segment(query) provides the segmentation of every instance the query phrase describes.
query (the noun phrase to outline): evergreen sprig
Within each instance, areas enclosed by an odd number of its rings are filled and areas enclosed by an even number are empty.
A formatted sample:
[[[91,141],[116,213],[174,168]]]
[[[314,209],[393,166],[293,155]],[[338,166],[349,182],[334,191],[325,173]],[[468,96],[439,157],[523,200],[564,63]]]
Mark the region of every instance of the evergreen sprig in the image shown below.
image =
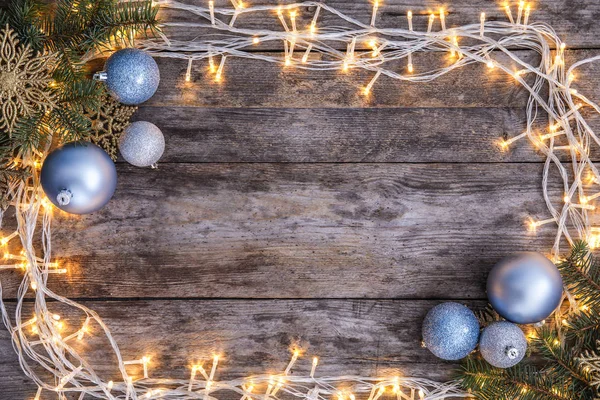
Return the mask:
[[[470,356],[464,364],[459,376],[462,386],[476,397],[482,399],[563,400],[590,400],[598,397],[597,382],[598,371],[594,371],[590,357],[594,357],[600,334],[600,267],[585,242],[578,242],[573,245],[570,255],[562,262],[557,265],[561,273],[565,288],[577,303],[577,307],[572,308],[562,320],[536,329],[530,337],[530,349],[534,357],[512,368],[502,369],[494,367],[478,356]]]

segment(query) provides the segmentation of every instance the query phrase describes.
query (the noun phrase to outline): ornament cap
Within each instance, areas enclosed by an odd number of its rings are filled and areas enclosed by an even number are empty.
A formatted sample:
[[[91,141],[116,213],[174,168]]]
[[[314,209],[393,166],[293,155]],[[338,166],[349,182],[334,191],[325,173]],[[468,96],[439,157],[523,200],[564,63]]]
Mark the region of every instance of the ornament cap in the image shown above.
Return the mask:
[[[99,72],[98,72],[93,75],[93,79],[97,81],[106,81],[108,78],[107,72],[103,71]]]
[[[72,196],[72,192],[67,189],[62,189],[57,195],[56,199],[59,205],[64,206],[68,205],[70,203]]]
[[[519,350],[516,348],[512,346],[508,346],[505,351],[508,358],[512,360],[517,359],[519,356]]]

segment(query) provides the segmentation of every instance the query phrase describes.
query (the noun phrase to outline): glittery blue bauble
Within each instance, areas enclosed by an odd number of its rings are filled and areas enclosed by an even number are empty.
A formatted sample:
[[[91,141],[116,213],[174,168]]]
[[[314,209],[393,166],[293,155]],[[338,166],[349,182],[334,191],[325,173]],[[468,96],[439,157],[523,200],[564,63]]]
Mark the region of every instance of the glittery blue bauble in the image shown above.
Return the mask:
[[[113,162],[106,152],[99,147],[89,142],[70,142],[56,149],[49,154],[44,161],[41,171],[41,183],[44,191],[51,202],[60,209],[73,214],[84,214],[93,212],[103,207],[112,197],[116,187],[117,177],[115,166]]]
[[[158,87],[160,79],[159,69],[156,63],[152,57],[146,53],[138,49],[128,48],[116,52],[109,57],[105,65],[106,79],[106,84],[109,92],[119,101],[124,104],[131,105],[136,105],[144,102],[153,96]]]
[[[523,324],[537,323],[550,316],[559,305],[563,290],[562,279],[560,273],[554,264],[539,252],[523,252],[504,258],[492,269],[487,282],[487,292],[489,301],[493,308],[504,318],[514,323]]]
[[[435,356],[447,360],[457,360],[463,358],[473,351],[477,344],[479,336],[479,323],[473,312],[465,306],[454,302],[446,302],[438,305],[431,309],[426,316],[423,325],[422,332],[425,345]]]
[[[501,368],[507,368],[515,365],[521,361],[525,354],[527,349],[527,341],[525,336],[521,329],[515,324],[505,321],[495,322],[486,327],[483,331],[480,338],[479,348],[482,356],[487,362],[496,367]]]

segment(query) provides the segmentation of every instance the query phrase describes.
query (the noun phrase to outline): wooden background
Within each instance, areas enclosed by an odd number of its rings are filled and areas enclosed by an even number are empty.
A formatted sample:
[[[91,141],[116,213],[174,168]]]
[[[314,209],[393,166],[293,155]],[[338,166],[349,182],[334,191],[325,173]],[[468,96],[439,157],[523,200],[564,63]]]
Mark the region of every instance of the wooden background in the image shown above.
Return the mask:
[[[321,358],[318,374],[399,374],[445,380],[451,378],[458,364],[439,360],[420,346],[420,326],[427,309],[449,299],[480,309],[486,306],[485,277],[496,261],[515,250],[550,250],[554,227],[544,227],[534,236],[523,225],[527,217],[549,218],[541,194],[542,158],[524,141],[504,153],[498,150],[497,139],[518,135],[524,128],[527,95],[511,78],[481,66],[470,66],[427,84],[408,84],[380,78],[368,99],[358,92],[371,76],[361,72],[308,73],[254,61],[229,59],[220,85],[211,81],[205,64],[195,63],[192,83],[183,82],[186,61],[158,59],[162,82],[156,95],[139,109],[134,119],[154,122],[165,134],[167,148],[158,170],[142,169],[118,162],[118,190],[108,206],[93,215],[77,217],[58,214],[53,233],[53,254],[70,269],[66,278],[51,278],[50,288],[95,309],[110,327],[126,360],[152,355],[151,377],[187,377],[191,362],[210,358],[215,351],[224,357],[217,378],[281,371],[290,359],[289,347],[300,343],[306,356],[295,371],[308,371],[313,354]],[[600,5],[596,0],[548,0],[535,3],[531,20],[550,23],[569,45],[568,58],[574,60],[598,54]],[[0,398],[18,400],[32,397],[36,388],[21,372],[6,329],[0,328]],[[442,5],[431,1],[385,0],[378,18],[378,26],[404,26],[407,10],[415,12],[415,29],[426,29],[426,11]],[[446,3],[448,26],[477,22],[482,10],[492,19],[505,17],[496,3],[485,1],[461,0]],[[367,1],[332,0],[326,2],[360,20],[369,21],[371,8]],[[114,358],[92,342],[83,347],[107,377],[114,376]],[[583,69],[576,88],[593,98],[598,98],[598,65]],[[2,272],[3,299],[13,303],[21,274]],[[416,71],[447,63],[443,54],[415,54]],[[199,36],[203,32],[169,28],[166,33],[179,38]],[[181,13],[162,11],[163,21],[180,21],[189,18]],[[244,22],[276,28],[274,18]],[[313,10],[300,10],[302,27],[309,23]],[[537,55],[522,51],[522,57],[537,62]],[[560,185],[551,188],[560,197]]]

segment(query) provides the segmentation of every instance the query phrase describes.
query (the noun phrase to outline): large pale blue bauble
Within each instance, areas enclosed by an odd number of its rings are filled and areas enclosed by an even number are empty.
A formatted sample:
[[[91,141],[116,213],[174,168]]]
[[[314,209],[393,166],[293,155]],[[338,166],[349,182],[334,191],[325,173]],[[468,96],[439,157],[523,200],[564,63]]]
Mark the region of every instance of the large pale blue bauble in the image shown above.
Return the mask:
[[[99,210],[112,198],[116,187],[117,177],[115,166],[113,162],[106,152],[99,147],[89,142],[70,142],[52,151],[45,159],[41,171],[41,183],[44,191],[51,202],[60,209],[73,214],[86,214]]]
[[[447,360],[457,360],[463,358],[475,349],[478,342],[480,326],[477,319],[473,312],[465,306],[458,303],[450,302],[437,305],[429,311],[424,320],[422,330],[423,340],[427,348],[437,357]]]
[[[121,103],[129,105],[136,105],[144,102],[151,98],[157,90],[160,79],[160,75],[158,65],[150,55],[141,50],[133,48],[127,48],[113,53],[108,59],[105,66],[105,71],[95,75],[96,79],[105,81],[109,92]]]
[[[512,322],[520,324],[528,324],[540,322],[551,315],[554,310],[558,307],[562,297],[563,290],[562,279],[559,271],[555,265],[542,254],[535,252],[523,252],[505,258],[495,265],[488,277],[487,286],[487,293],[490,304],[504,318]]]
[[[480,352],[483,358],[492,365],[499,368],[507,368],[515,365],[521,361],[526,353],[527,347],[527,340],[522,330],[515,324],[505,321],[493,322],[485,328],[481,334],[479,346]]]

